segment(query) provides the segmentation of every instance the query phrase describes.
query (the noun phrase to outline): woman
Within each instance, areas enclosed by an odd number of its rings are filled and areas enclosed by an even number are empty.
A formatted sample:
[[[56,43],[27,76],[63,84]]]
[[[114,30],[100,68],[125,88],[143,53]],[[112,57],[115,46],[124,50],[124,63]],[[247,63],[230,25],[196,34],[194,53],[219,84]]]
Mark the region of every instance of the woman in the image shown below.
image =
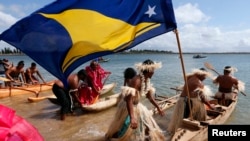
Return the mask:
[[[122,94],[123,98],[118,105],[118,109],[115,117],[106,135],[106,140],[116,140],[123,141],[131,140],[135,141],[148,140],[156,141],[160,140],[164,140],[164,136],[161,130],[153,118],[149,110],[143,105],[139,101],[141,97],[146,96],[149,100],[157,109],[160,115],[164,115],[163,111],[159,107],[155,101],[152,96],[155,92],[155,90],[150,83],[150,80],[154,73],[154,70],[161,67],[161,63],[156,63],[150,60],[147,60],[142,63],[136,64],[136,68],[139,70],[139,74],[135,76],[127,82],[127,86],[122,86]]]

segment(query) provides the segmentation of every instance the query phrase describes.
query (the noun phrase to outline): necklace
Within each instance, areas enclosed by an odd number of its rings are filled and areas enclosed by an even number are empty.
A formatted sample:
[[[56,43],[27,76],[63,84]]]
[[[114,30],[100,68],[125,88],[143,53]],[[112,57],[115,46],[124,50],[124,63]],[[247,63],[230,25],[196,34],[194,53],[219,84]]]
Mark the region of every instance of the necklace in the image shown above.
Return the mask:
[[[147,79],[145,83],[145,78],[143,74],[141,73],[140,72],[141,82],[142,80],[141,88],[140,92],[143,97],[149,90],[151,86],[150,82],[150,78]]]

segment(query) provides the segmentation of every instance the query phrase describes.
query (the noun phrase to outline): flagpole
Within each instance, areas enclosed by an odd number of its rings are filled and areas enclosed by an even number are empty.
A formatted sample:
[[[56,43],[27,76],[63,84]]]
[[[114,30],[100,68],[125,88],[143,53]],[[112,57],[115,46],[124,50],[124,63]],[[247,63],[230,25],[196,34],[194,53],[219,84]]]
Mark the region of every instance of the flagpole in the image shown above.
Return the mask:
[[[175,28],[174,32],[176,36],[178,47],[179,51],[179,55],[181,62],[183,74],[184,80],[186,85],[184,86],[187,86],[183,89],[186,89],[188,96],[188,102],[189,108],[191,121],[193,119],[191,107],[190,97],[188,85],[186,76],[185,71],[184,63],[182,53],[180,42],[178,32],[177,28],[176,30]]]

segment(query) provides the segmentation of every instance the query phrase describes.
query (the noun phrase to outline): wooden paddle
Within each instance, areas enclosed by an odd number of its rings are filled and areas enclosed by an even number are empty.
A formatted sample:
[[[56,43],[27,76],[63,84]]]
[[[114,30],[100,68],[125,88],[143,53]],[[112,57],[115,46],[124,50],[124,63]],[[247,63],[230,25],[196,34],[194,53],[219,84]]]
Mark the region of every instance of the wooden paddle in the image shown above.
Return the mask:
[[[111,73],[109,74],[108,74],[103,83],[103,87],[104,86],[109,77]]]
[[[220,75],[220,73],[216,71],[212,65],[213,64],[207,63],[209,62],[204,62],[204,66],[208,69],[212,70],[213,71],[219,75]],[[247,95],[243,92],[241,90],[240,93],[244,95],[245,96]]]
[[[171,87],[170,89],[178,91],[184,91],[181,89]]]

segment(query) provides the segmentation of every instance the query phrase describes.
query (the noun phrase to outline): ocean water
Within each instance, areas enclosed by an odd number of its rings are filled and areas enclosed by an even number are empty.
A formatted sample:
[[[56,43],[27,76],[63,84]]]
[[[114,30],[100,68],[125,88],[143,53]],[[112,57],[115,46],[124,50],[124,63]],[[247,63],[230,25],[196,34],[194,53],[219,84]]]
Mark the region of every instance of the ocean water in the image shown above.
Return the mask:
[[[47,100],[36,103],[29,103],[26,98],[34,95],[23,95],[18,96],[8,98],[0,99],[0,103],[15,109],[17,114],[23,117],[37,128],[46,141],[53,141],[58,140],[62,141],[81,140],[87,141],[98,140],[103,140],[103,137],[108,127],[111,123],[111,120],[115,112],[115,107],[98,113],[86,113],[79,110],[77,116],[73,116],[67,117],[65,121],[60,121],[59,118],[58,111],[60,107],[51,103]],[[134,67],[134,64],[141,62],[147,59],[150,59],[157,62],[162,62],[162,68],[155,71],[154,75],[151,80],[151,81],[156,89],[156,94],[161,95],[170,96],[175,94],[175,92],[169,88],[179,86],[184,84],[183,73],[179,56],[179,54],[114,54],[112,55],[104,56],[104,58],[110,58],[109,62],[101,63],[102,67],[107,70],[112,72],[106,83],[116,82],[118,86],[114,89],[114,93],[118,93],[123,83],[123,71],[128,67]],[[246,84],[245,89],[246,96],[239,94],[239,100],[235,110],[229,119],[225,124],[249,124],[250,118],[250,91],[249,86],[250,64],[249,62],[250,54],[206,54],[208,58],[197,59],[193,59],[191,54],[184,54],[183,57],[184,65],[186,74],[190,73],[193,69],[204,67],[204,62],[208,62],[213,65],[215,70],[220,73],[223,73],[223,68],[229,65],[237,68],[239,70],[233,75]],[[0,58],[6,58],[13,62],[15,66],[19,60],[23,60],[25,63],[25,68],[29,67],[33,60],[26,56],[0,56]],[[171,114],[171,109],[165,113],[165,117],[155,116],[155,117],[160,126],[165,131]],[[57,79],[47,71],[38,65],[38,67],[45,80]],[[203,82],[210,87],[213,92],[216,92],[216,88],[212,83],[212,79],[207,79]],[[90,63],[88,62],[78,67],[74,72],[76,72]],[[53,93],[49,92],[41,93],[42,96],[50,95]],[[217,74],[211,71],[215,77]]]

